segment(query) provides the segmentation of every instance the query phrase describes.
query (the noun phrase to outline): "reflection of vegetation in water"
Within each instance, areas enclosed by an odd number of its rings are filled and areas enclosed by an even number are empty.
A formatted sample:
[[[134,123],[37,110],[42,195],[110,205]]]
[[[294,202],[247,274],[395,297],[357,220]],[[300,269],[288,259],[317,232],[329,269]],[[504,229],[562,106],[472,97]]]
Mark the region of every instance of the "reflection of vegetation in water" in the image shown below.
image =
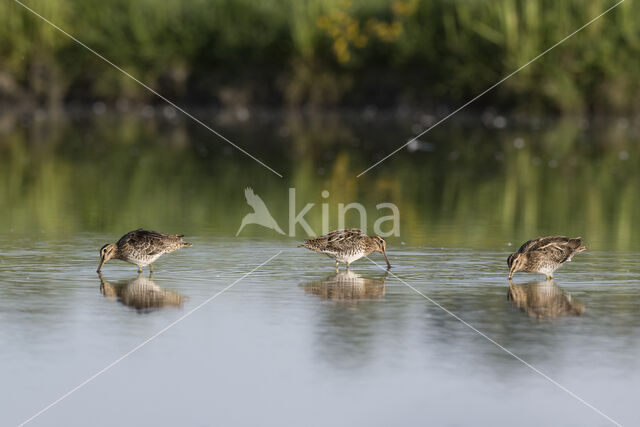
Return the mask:
[[[636,224],[640,210],[640,201],[635,195],[640,178],[638,149],[630,143],[630,130],[618,125],[582,131],[568,121],[540,130],[503,130],[469,129],[455,125],[429,133],[430,150],[407,153],[406,149],[359,179],[356,175],[394,147],[409,132],[403,124],[384,122],[376,124],[315,118],[307,122],[294,119],[252,127],[228,128],[223,132],[286,175],[282,180],[201,130],[182,125],[109,118],[90,123],[16,129],[3,135],[0,151],[0,225],[17,233],[31,232],[62,233],[89,231],[108,231],[116,234],[140,226],[191,234],[212,232],[234,235],[243,216],[251,211],[244,198],[244,187],[254,187],[284,231],[288,232],[288,187],[296,187],[296,213],[307,203],[316,203],[305,218],[318,234],[322,229],[322,203],[329,204],[329,228],[337,228],[338,203],[362,202],[367,208],[370,229],[379,215],[388,215],[388,210],[376,211],[376,203],[393,202],[401,209],[401,240],[411,244],[429,244],[465,247],[503,247],[506,242],[517,244],[533,236],[550,233],[582,235],[590,248],[638,249]],[[279,236],[257,226],[247,226],[240,236]],[[347,226],[358,226],[356,211],[349,212]],[[325,189],[331,194],[325,199],[320,195]],[[303,237],[299,226],[296,236]]]

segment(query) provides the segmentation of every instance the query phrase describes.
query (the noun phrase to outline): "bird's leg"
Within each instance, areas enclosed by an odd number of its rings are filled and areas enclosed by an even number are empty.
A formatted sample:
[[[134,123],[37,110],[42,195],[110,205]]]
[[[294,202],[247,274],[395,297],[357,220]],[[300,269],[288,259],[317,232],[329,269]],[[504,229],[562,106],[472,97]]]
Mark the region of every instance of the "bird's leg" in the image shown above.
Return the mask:
[[[346,264],[346,270],[349,271],[350,264],[348,261]]]
[[[142,269],[139,265],[138,267],[138,274],[141,274],[142,273]]]
[[[339,270],[339,263],[340,262],[336,261],[336,266],[335,264],[336,272],[337,274]]]
[[[550,280],[553,280],[554,278],[553,274],[552,272],[549,276]]]
[[[151,264],[149,265],[150,269],[150,273],[153,273],[154,269],[153,268],[153,264]]]

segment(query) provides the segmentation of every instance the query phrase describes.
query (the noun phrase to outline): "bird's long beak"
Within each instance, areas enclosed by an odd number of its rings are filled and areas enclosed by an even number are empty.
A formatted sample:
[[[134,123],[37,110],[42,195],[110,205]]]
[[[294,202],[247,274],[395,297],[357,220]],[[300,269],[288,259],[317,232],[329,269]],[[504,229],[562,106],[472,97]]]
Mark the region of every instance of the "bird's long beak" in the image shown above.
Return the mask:
[[[515,268],[512,266],[509,272],[508,279],[511,280],[514,273]]]
[[[382,253],[384,257],[387,264],[387,269],[388,271],[391,267],[391,265],[388,259],[386,252],[386,250],[383,250]]]
[[[102,268],[105,263],[105,258],[103,257],[102,256],[100,264],[97,270],[98,273],[100,273]]]

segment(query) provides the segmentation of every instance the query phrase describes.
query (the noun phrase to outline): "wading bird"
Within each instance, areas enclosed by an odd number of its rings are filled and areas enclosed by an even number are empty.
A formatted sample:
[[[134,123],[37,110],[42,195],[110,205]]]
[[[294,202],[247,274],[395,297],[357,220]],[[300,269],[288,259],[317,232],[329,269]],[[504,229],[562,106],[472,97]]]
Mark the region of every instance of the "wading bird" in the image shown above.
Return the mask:
[[[139,274],[144,266],[150,265],[150,272],[154,272],[152,263],[165,253],[170,253],[184,247],[192,246],[192,244],[184,242],[183,235],[170,234],[166,234],[158,232],[139,229],[130,232],[121,237],[117,242],[104,245],[100,251],[101,261],[97,271],[99,273],[106,262],[112,259],[119,259],[138,266]]]
[[[562,236],[549,236],[536,238],[528,241],[521,246],[518,251],[510,255],[507,260],[509,271],[509,279],[511,279],[514,273],[519,271],[526,272],[533,272],[545,274],[547,280],[553,279],[553,272],[563,265],[566,261],[571,261],[573,256],[587,249],[588,248],[582,245],[582,238],[569,238]]]
[[[368,236],[362,230],[354,228],[337,230],[313,239],[306,239],[304,243],[297,247],[306,248],[326,255],[336,260],[336,271],[338,271],[339,263],[345,263],[348,270],[351,263],[373,252],[379,252],[383,254],[387,264],[387,269],[392,268],[386,254],[386,244],[385,240],[378,236]]]

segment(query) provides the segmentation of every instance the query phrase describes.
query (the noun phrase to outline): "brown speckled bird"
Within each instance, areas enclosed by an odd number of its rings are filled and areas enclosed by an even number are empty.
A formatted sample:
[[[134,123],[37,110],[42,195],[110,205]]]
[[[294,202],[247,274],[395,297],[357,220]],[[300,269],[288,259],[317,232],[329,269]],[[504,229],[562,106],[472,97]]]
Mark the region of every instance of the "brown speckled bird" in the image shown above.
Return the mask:
[[[511,279],[514,273],[519,271],[528,272],[535,272],[545,274],[547,280],[553,279],[553,272],[566,262],[571,261],[573,256],[587,249],[588,248],[582,245],[582,238],[569,238],[562,236],[547,236],[533,239],[523,244],[518,251],[510,255],[507,260],[509,271],[509,279]]]
[[[337,230],[313,239],[306,239],[304,243],[298,246],[322,253],[336,260],[336,271],[338,271],[339,263],[345,263],[348,270],[352,262],[377,251],[384,255],[387,265],[387,269],[392,268],[386,254],[386,244],[385,240],[378,236],[368,236],[362,230],[355,228],[347,229]]]
[[[100,251],[101,261],[97,271],[100,272],[104,264],[111,259],[119,259],[138,266],[138,272],[141,272],[143,267],[149,265],[152,273],[153,267],[152,263],[165,253],[170,253],[184,247],[192,246],[192,244],[184,242],[183,235],[170,234],[166,234],[158,232],[139,229],[130,232],[121,237],[117,243],[112,243],[104,245]]]

